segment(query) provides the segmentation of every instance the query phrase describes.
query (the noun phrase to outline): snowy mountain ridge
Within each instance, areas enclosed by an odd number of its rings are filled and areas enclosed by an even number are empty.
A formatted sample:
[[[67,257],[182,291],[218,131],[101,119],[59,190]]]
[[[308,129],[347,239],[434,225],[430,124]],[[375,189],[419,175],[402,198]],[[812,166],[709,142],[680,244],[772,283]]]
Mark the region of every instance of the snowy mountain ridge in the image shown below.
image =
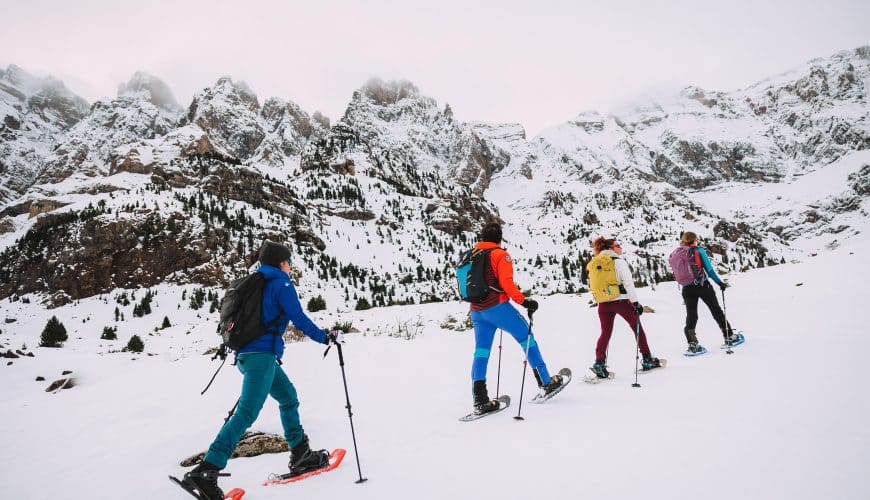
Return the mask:
[[[166,86],[155,77],[137,72],[113,100],[98,101],[73,125],[33,140],[3,125],[0,148],[17,148],[3,159],[28,166],[30,174],[3,181],[8,201],[0,213],[1,297],[39,293],[54,305],[123,288],[147,287],[166,282],[216,287],[246,269],[264,236],[291,243],[298,264],[332,307],[349,308],[453,298],[452,269],[456,253],[469,246],[483,221],[495,217],[505,222],[506,245],[515,257],[522,286],[534,294],[582,291],[590,236],[605,232],[625,241],[639,284],[653,284],[669,276],[665,258],[681,230],[698,230],[723,273],[803,258],[810,252],[862,236],[867,229],[870,129],[867,89],[870,84],[870,48],[864,47],[814,61],[789,74],[734,92],[711,92],[691,86],[672,98],[644,103],[613,116],[586,112],[529,140],[520,124],[459,123],[449,105],[441,106],[409,82],[372,79],[354,93],[345,113],[336,123],[280,98],[260,100],[246,84],[225,77],[196,94],[184,113]],[[22,90],[0,94],[3,110],[16,109],[13,101]],[[6,77],[32,89],[32,79]],[[802,177],[821,179],[808,190]],[[762,203],[775,190],[780,199]]]

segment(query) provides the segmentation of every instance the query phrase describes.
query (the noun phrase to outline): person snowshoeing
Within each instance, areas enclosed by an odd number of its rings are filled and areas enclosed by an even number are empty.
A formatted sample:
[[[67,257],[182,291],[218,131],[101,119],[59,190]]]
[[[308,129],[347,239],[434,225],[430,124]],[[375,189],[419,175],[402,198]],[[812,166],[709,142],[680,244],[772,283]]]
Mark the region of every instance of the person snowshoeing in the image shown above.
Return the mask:
[[[598,305],[598,313],[601,329],[601,333],[596,345],[595,360],[592,370],[598,378],[608,378],[606,363],[607,350],[612,333],[616,314],[627,321],[636,337],[638,347],[643,357],[642,369],[646,371],[663,366],[658,358],[652,356],[645,333],[638,320],[643,311],[643,306],[639,303],[629,265],[621,257],[623,251],[618,241],[614,238],[598,237],[592,243],[594,256],[587,265],[589,276],[590,288]]]
[[[502,239],[502,226],[496,222],[489,222],[483,228],[474,249],[483,252],[489,251],[485,268],[485,277],[489,290],[482,302],[470,304],[470,317],[473,323],[475,338],[475,348],[472,366],[472,389],[475,414],[481,414],[499,409],[499,401],[489,399],[486,383],[486,374],[490,353],[496,330],[500,328],[512,336],[528,354],[528,361],[532,368],[539,385],[546,395],[562,386],[563,381],[560,375],[550,375],[534,336],[530,336],[529,324],[516,308],[509,303],[511,299],[532,314],[540,307],[535,300],[526,298],[519,290],[513,279],[513,267],[510,255],[500,247]]]
[[[185,475],[182,486],[193,487],[205,500],[219,500],[224,496],[217,483],[219,471],[225,468],[229,459],[246,430],[254,423],[269,395],[279,402],[279,412],[285,438],[291,450],[289,465],[290,472],[299,474],[328,466],[328,452],[311,450],[308,437],[302,427],[298,410],[299,402],[295,388],[280,365],[284,350],[283,336],[289,322],[315,341],[326,345],[336,337],[317,326],[304,314],[291,278],[290,250],[287,246],[266,240],[260,250],[259,259],[261,265],[258,270],[265,278],[262,300],[262,319],[265,333],[236,351],[236,363],[243,376],[241,394],[235,412],[220,430],[200,464]]]
[[[698,237],[696,233],[688,231],[682,233],[679,246],[670,254],[669,262],[676,280],[682,287],[681,293],[686,307],[686,317],[684,333],[688,343],[687,355],[703,354],[706,350],[698,341],[695,329],[698,321],[698,303],[699,299],[705,303],[713,316],[723,334],[726,344],[738,343],[740,339],[727,322],[724,314],[718,302],[715,291],[710,281],[715,282],[722,291],[729,287],[728,283],[721,280],[713,268],[705,250],[697,245]]]

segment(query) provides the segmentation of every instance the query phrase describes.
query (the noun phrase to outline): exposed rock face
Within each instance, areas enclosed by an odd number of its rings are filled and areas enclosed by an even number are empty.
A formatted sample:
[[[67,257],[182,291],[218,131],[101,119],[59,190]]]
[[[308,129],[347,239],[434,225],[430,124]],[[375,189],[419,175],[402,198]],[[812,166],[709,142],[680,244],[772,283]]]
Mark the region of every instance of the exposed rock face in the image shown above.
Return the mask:
[[[24,193],[34,182],[45,160],[64,132],[81,120],[87,114],[89,106],[85,100],[66,89],[63,83],[51,77],[41,78],[29,74],[15,65],[11,65],[4,70],[0,68],[0,204]]]
[[[258,119],[260,108],[257,98],[243,82],[235,83],[227,76],[218,80],[213,87],[202,90],[194,98],[188,112],[188,120],[206,131],[213,142],[218,144],[235,157],[244,161],[252,156],[267,134]]]
[[[181,214],[172,214],[165,218],[154,212],[145,216],[112,220],[105,216],[70,213],[42,215],[17,250],[3,252],[4,261],[0,266],[0,296],[47,291],[62,291],[55,305],[59,305],[68,300],[104,293],[120,287],[146,287],[156,285],[178,271],[190,272],[202,266],[195,274],[198,282],[215,285],[224,279],[221,273],[209,271],[209,267],[220,267],[215,259],[221,235],[217,230],[203,238],[185,229],[185,217]]]

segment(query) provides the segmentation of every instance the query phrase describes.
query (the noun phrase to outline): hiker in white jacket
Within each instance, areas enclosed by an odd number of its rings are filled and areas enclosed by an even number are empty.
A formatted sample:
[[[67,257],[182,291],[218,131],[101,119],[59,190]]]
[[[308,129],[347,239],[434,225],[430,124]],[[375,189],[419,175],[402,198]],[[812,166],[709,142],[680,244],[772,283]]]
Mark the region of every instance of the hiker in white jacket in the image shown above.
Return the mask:
[[[621,257],[623,250],[615,238],[599,237],[593,241],[592,246],[595,255],[607,255],[613,259],[619,285],[620,296],[598,303],[598,311],[601,327],[601,333],[596,346],[596,361],[591,370],[600,378],[608,378],[606,363],[607,348],[612,334],[615,318],[617,314],[627,321],[631,328],[633,334],[637,336],[637,345],[643,357],[642,370],[648,370],[661,367],[660,360],[652,356],[645,333],[639,322],[639,317],[643,312],[643,307],[639,302],[629,266]]]

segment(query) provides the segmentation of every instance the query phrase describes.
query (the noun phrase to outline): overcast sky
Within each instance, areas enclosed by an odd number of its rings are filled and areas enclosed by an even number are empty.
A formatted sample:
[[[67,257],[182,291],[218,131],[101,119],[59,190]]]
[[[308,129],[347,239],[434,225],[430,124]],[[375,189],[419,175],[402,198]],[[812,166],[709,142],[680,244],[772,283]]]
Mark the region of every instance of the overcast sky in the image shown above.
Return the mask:
[[[442,105],[449,102],[458,119],[523,123],[530,137],[587,109],[606,111],[652,90],[694,84],[713,91],[737,89],[799,65],[810,59],[870,44],[870,0],[704,1],[609,0],[583,1],[368,0],[364,1],[291,0],[203,1],[173,0],[0,0],[0,66],[14,63],[35,74],[53,74],[89,101],[116,95],[118,83],[128,80],[135,70],[144,70],[166,81],[184,107],[195,92],[225,75],[247,82],[263,101],[271,95],[295,101],[310,113],[318,109],[335,121],[341,116],[352,93],[371,77],[409,80]]]

